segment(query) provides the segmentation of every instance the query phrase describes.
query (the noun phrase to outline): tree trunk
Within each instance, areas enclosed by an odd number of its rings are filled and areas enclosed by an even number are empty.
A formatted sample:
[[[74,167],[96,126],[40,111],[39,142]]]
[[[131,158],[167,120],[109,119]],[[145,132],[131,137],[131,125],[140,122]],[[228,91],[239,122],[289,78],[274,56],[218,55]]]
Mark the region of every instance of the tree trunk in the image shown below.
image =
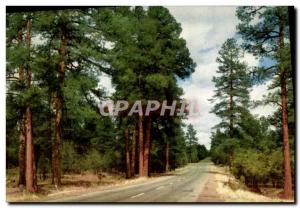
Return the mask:
[[[285,68],[281,62],[280,67],[280,71],[281,91],[282,113],[282,121],[283,141],[284,163],[284,198],[291,198],[292,196],[292,180],[291,171],[290,161],[289,140],[288,126],[287,109],[287,101],[286,80],[286,73]],[[281,16],[280,19],[280,49],[284,49],[284,18],[283,20]]]
[[[61,130],[62,110],[62,100],[58,94],[59,93],[55,93],[56,96],[55,101],[55,109],[56,111],[54,117],[55,115],[55,124],[54,129],[55,133],[54,134],[54,138],[52,150],[52,155],[53,173],[54,185],[58,187],[61,186],[61,157],[60,153],[61,141]]]
[[[233,136],[233,97],[232,93],[233,89],[233,85],[232,78],[230,78],[230,102],[229,100],[230,104],[229,102],[230,107],[229,105],[230,111],[230,124],[229,128],[230,132],[229,131],[231,139]],[[230,77],[232,77],[233,71],[232,67],[230,67]]]
[[[292,196],[292,185],[290,161],[289,141],[288,125],[287,116],[287,103],[286,96],[287,98],[286,90],[285,73],[283,67],[281,69],[281,89],[282,109],[282,119],[283,137],[283,141],[284,161],[284,197],[287,198],[291,198]]]
[[[252,183],[253,181],[252,186],[252,191],[257,193],[261,193],[261,191],[259,187],[258,183],[256,179],[253,179]]]
[[[131,166],[130,159],[129,143],[129,131],[127,127],[125,130],[125,147],[126,163],[126,178],[130,178],[131,174],[131,173],[130,164]]]
[[[169,142],[166,143],[165,156],[166,159],[165,164],[165,171],[168,172],[169,170]]]
[[[232,80],[230,77],[230,92],[231,90],[230,99],[230,120],[229,133],[231,138],[233,138],[234,134],[233,136],[233,94],[232,96],[233,86]],[[229,147],[228,156],[228,161],[229,169],[230,171],[232,167],[233,155],[233,151],[231,147]],[[230,69],[230,76],[232,76],[233,72],[232,67]]]
[[[32,158],[33,164],[33,184],[35,188],[36,191],[37,189],[37,163],[36,154],[35,154],[36,152],[34,148],[34,145],[32,145],[33,147],[33,154],[32,156],[33,160]]]
[[[25,174],[26,170],[26,129],[25,110],[23,106],[20,110],[20,121],[19,140],[19,180],[18,185],[24,187],[26,183],[26,178]],[[18,39],[18,47],[21,48],[23,40],[22,39],[22,16],[20,16],[20,18],[18,26],[18,35],[17,33]],[[19,77],[20,85],[24,80],[24,66],[22,62],[19,67]]]
[[[233,109],[233,97],[234,96],[230,95],[230,112],[231,110],[230,117],[230,128],[229,126],[230,132],[230,136],[232,139],[233,135],[233,117],[232,113]]]
[[[26,117],[27,115],[26,123],[26,139],[27,137],[26,146],[26,190],[29,192],[35,192],[36,190],[35,184],[34,179],[35,181],[34,164],[34,153],[32,135],[32,126],[31,107],[29,106],[27,106],[26,111]]]
[[[33,146],[32,129],[32,120],[31,105],[28,101],[26,108],[26,160],[26,190],[29,192],[37,192],[36,181],[34,159],[34,150]],[[26,24],[26,30],[27,28],[26,37],[26,46],[28,51],[30,50],[31,34],[31,21],[29,17],[27,17]],[[26,70],[27,76],[27,87],[30,88],[31,86],[31,74],[30,69],[29,60],[27,60],[27,66]],[[29,59],[30,57],[30,53],[28,58]]]
[[[144,146],[143,148],[144,145],[143,142],[144,144],[143,137],[143,118],[140,114],[139,119],[139,177],[143,176],[143,164],[144,158],[143,160],[144,152],[143,154],[144,150]]]
[[[191,138],[189,135],[189,140],[188,153],[189,155],[188,162],[191,163],[192,155],[192,143]]]
[[[62,89],[64,81],[65,73],[65,66],[66,44],[66,28],[63,24],[60,29],[61,33],[60,47],[59,49],[60,59],[58,71],[58,76],[59,88],[55,93],[55,98],[54,96],[55,104],[55,138],[52,151],[53,151],[53,169],[54,183],[57,187],[61,186],[61,148],[62,130],[61,130],[63,111],[64,102],[63,98]]]
[[[228,162],[229,170],[233,169],[232,168],[233,155],[232,148],[229,148],[228,155]]]
[[[151,117],[149,116],[146,121],[146,133],[144,149],[144,160],[143,164],[144,168],[143,167],[144,171],[144,176],[149,176],[149,160],[150,152],[151,136]]]
[[[148,175],[150,178],[151,174],[151,161],[152,157],[151,159],[151,153],[152,145],[151,136],[150,137],[149,152],[148,167]],[[151,135],[151,131],[150,130],[150,135]]]
[[[135,170],[136,166],[135,168],[136,160],[136,124],[134,119],[133,133],[132,138],[132,153],[131,157],[132,155],[131,160],[131,176],[135,176]]]
[[[24,109],[21,109],[20,129],[19,138],[19,180],[18,185],[21,186],[25,186],[26,182],[26,178],[25,174],[26,170],[26,122],[24,113]]]
[[[52,149],[51,154],[51,184],[54,184],[54,176],[55,178],[54,170],[55,162],[54,164],[55,158],[54,150],[55,134],[55,117],[51,109],[55,109],[55,92],[51,92],[50,97],[50,108],[51,116],[50,120],[51,138]]]

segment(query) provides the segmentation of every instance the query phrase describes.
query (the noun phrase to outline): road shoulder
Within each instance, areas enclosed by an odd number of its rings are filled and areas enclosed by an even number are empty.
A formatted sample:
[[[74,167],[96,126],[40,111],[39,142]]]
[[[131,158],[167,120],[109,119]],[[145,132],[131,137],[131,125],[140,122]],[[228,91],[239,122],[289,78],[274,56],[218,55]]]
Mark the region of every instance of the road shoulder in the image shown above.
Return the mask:
[[[268,197],[261,194],[255,193],[250,191],[231,175],[227,169],[228,168],[218,166],[211,164],[208,168],[209,177],[202,192],[199,196],[197,201],[200,202],[259,202],[291,202],[281,199]]]
[[[221,197],[217,191],[218,184],[217,182],[216,175],[213,171],[212,173],[213,164],[210,164],[208,168],[208,174],[207,181],[202,191],[198,197],[197,202],[224,202],[224,201]]]

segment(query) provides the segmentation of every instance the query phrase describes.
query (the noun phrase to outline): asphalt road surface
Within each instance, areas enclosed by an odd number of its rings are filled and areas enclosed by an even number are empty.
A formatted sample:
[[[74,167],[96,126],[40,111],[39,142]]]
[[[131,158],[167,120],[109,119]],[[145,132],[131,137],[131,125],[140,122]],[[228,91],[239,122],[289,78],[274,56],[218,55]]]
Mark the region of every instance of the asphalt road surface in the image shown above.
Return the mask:
[[[195,202],[199,196],[208,178],[208,166],[210,162],[206,160],[195,164],[190,164],[182,170],[173,172],[166,176],[158,177],[154,179],[137,184],[111,188],[106,190],[88,193],[80,196],[66,198],[62,199],[52,200],[52,202],[99,202],[148,202]]]

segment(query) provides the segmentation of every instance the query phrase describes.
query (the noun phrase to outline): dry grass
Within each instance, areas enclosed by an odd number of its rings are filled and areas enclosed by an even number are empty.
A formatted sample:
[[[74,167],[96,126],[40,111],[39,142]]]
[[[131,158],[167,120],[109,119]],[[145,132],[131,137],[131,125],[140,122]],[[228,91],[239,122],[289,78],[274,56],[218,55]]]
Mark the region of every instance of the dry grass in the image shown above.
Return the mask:
[[[153,177],[145,178],[147,177],[126,179],[124,173],[102,173],[103,176],[99,179],[98,175],[88,171],[81,174],[64,174],[62,181],[62,185],[58,190],[53,184],[52,186],[51,181],[49,178],[43,181],[39,180],[38,185],[39,189],[37,194],[30,194],[20,190],[17,184],[18,178],[18,169],[8,169],[6,175],[6,202],[35,202],[44,201],[61,198],[72,196],[78,196],[85,193],[89,192],[105,190],[117,186],[126,186],[126,185],[142,183],[146,181],[153,180],[157,181],[164,178],[159,176],[166,176],[170,175],[179,174],[187,170],[187,166],[184,167],[179,168],[175,171],[171,171],[167,173],[161,174],[154,174]]]
[[[91,191],[104,189],[113,186],[132,183],[137,183],[146,179],[134,179],[126,180],[123,174],[103,173],[101,180],[97,175],[90,172],[85,172],[81,174],[65,174],[62,179],[62,185],[59,189],[52,185],[49,178],[43,181],[38,180],[38,193],[34,194],[27,193],[23,190],[19,188],[17,183],[18,181],[17,169],[8,169],[6,176],[6,201],[11,202],[39,201],[45,201],[43,200],[59,197],[70,196],[74,196]]]
[[[246,186],[242,184],[232,176],[226,168],[212,165],[210,168],[210,171],[215,173],[215,179],[217,183],[217,191],[220,196],[224,201],[229,202],[293,202],[291,201],[285,200],[278,198],[276,193],[280,192],[280,190],[276,189],[277,190],[272,190],[273,196],[274,197],[271,197],[256,193],[252,192],[245,187]]]
[[[62,185],[58,190],[53,184],[52,186],[51,181],[49,178],[44,181],[38,181],[38,186],[39,188],[38,193],[34,194],[27,193],[23,190],[22,192],[17,184],[18,175],[17,169],[11,169],[7,171],[6,188],[6,202],[34,202],[45,201],[53,199],[62,198],[70,196],[77,196],[88,192],[99,191],[111,188],[117,186],[125,186],[125,185],[141,183],[147,180],[157,180],[157,177],[145,178],[147,177],[126,179],[125,178],[124,174],[102,173],[104,175],[101,179],[95,174],[87,171],[81,174],[65,174],[62,179]],[[181,168],[183,169],[177,170],[180,172],[186,168]]]

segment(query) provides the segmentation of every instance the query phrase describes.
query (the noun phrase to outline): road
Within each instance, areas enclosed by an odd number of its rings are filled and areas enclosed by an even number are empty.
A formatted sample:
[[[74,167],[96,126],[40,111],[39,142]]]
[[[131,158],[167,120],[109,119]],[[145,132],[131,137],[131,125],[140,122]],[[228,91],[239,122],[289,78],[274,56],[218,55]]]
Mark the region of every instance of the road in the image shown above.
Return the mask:
[[[179,171],[176,171],[166,176],[159,177],[137,184],[124,186],[120,187],[110,188],[110,189],[101,191],[88,193],[80,196],[66,198],[63,200],[52,200],[52,202],[195,202],[199,196],[208,178],[208,166],[210,162],[206,160],[195,164],[190,164],[185,168]]]

